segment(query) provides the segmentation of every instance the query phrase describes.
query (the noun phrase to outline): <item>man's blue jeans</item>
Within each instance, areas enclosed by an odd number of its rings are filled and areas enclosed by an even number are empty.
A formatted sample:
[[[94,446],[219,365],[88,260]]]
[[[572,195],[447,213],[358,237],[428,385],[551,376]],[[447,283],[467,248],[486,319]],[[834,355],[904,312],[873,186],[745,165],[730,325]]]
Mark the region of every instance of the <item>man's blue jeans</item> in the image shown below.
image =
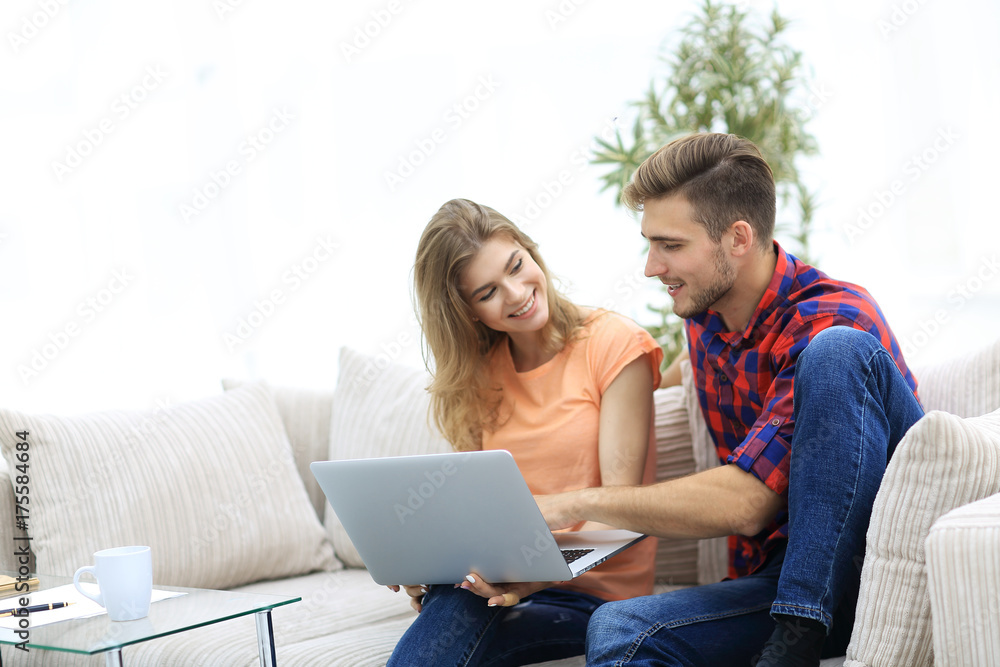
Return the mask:
[[[587,624],[591,615],[604,601],[596,597],[573,591],[551,588],[534,593],[513,607],[488,607],[486,599],[470,591],[448,585],[431,586],[423,601],[423,610],[402,637],[388,663],[388,667],[450,667],[454,665],[488,667],[510,667],[564,658],[583,654]]]
[[[843,655],[850,637],[868,525],[874,500],[890,456],[907,429],[924,413],[890,355],[873,335],[845,327],[833,327],[817,334],[796,361],[793,404],[795,421],[788,490],[789,536],[786,548],[773,552],[761,570],[741,578],[659,595],[606,603],[591,618],[587,638],[587,665],[674,665],[710,667],[752,665],[775,628],[772,612],[819,620],[829,629],[824,656]],[[792,644],[798,638],[793,631],[784,640]]]

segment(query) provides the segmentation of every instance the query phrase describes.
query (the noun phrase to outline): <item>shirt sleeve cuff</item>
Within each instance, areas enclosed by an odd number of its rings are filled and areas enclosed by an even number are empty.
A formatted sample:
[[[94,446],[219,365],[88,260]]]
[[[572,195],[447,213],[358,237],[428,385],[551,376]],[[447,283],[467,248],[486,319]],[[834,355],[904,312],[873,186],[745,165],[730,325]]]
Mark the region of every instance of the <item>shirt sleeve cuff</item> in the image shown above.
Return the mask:
[[[727,462],[735,465],[758,478],[767,486],[780,495],[787,495],[790,458],[790,444],[781,432],[788,419],[777,414],[765,414],[759,418],[741,445],[727,457]]]

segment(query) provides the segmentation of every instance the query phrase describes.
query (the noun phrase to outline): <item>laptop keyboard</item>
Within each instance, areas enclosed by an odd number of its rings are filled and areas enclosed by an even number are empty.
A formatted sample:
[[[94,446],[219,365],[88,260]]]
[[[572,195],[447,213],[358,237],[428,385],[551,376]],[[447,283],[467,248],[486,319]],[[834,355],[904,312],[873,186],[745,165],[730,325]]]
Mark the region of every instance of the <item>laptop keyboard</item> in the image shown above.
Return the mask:
[[[587,549],[563,549],[561,552],[567,563],[571,563],[589,553],[595,550],[587,547]]]

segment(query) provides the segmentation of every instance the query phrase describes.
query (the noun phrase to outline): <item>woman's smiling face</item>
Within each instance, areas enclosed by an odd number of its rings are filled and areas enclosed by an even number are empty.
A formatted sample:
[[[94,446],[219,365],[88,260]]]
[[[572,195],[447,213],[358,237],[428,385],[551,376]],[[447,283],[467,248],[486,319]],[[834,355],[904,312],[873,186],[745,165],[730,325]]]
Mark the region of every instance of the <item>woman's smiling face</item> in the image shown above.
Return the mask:
[[[506,236],[495,236],[486,242],[460,275],[460,291],[476,317],[486,326],[494,330],[511,333],[524,333],[538,331],[547,323],[549,314],[545,276],[528,252],[516,242]]]

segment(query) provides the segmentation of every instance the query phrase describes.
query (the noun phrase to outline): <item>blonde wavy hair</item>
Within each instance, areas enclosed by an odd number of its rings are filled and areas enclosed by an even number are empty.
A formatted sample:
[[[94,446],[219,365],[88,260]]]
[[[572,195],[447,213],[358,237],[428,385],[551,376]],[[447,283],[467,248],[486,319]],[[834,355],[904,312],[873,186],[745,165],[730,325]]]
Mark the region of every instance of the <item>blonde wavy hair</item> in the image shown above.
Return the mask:
[[[497,345],[506,343],[508,334],[493,330],[476,321],[459,288],[462,273],[486,242],[497,236],[506,237],[526,250],[545,276],[548,298],[549,318],[541,333],[547,352],[558,352],[581,330],[582,316],[579,309],[558,292],[534,242],[508,219],[493,209],[464,199],[455,199],[445,203],[430,220],[419,241],[414,268],[414,281],[417,316],[422,329],[424,362],[433,377],[428,389],[431,395],[431,412],[434,422],[456,451],[481,450],[483,429],[493,430],[500,425],[501,388],[490,383],[486,370],[488,356]]]

